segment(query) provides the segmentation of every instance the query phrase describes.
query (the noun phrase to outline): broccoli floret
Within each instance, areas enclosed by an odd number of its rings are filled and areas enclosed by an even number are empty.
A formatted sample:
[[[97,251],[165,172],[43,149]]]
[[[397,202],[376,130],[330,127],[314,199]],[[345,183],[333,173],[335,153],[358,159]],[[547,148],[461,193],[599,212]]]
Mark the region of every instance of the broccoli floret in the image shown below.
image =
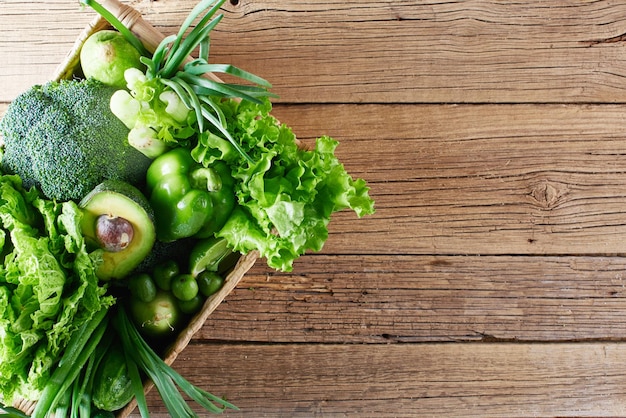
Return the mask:
[[[127,141],[129,130],[109,109],[110,97],[117,90],[93,79],[83,80],[67,80],[34,86],[17,97],[9,106],[4,117],[0,122],[0,131],[4,138],[4,155],[0,163],[3,172],[17,174],[21,177],[26,187],[37,186],[49,199],[68,200],[79,200],[103,180],[110,179],[122,180],[141,187],[151,160],[129,145]]]

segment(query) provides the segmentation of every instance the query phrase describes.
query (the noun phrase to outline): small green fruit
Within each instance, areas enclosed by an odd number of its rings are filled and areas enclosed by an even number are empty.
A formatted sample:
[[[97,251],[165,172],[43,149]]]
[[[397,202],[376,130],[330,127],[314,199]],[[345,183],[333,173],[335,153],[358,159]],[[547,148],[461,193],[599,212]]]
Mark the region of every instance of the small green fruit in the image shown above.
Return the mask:
[[[128,287],[130,292],[133,297],[143,302],[148,303],[152,301],[156,296],[157,292],[157,288],[152,278],[146,273],[142,273],[131,276],[128,280]]]
[[[166,261],[156,266],[153,271],[154,280],[157,286],[161,289],[165,291],[171,291],[171,283],[175,277],[179,275],[179,266],[175,261],[171,260],[166,260]]]
[[[86,78],[94,78],[106,84],[120,88],[126,88],[126,82],[124,78],[124,72],[129,68],[135,68],[142,69],[143,65],[140,61],[140,54],[135,47],[127,41],[121,33],[113,30],[104,30],[95,33],[88,37],[82,47],[80,54],[81,67]]]
[[[200,293],[207,297],[211,296],[219,290],[223,285],[224,281],[223,277],[218,274],[214,272],[204,271],[198,275],[197,280]]]
[[[199,291],[198,284],[193,276],[189,274],[183,274],[178,276],[172,281],[171,286],[171,291],[175,297],[179,300],[184,301],[189,301],[197,295]]]
[[[203,271],[207,270],[212,271],[218,271],[220,262],[232,253],[232,251],[225,239],[219,239],[214,237],[210,237],[199,241],[190,252],[189,262],[190,272],[192,276],[196,277]]]
[[[139,330],[143,335],[151,338],[168,337],[174,335],[180,328],[183,324],[182,320],[183,316],[178,306],[177,300],[172,293],[158,290],[153,300],[147,303],[136,299],[132,300],[130,304],[130,313]]]
[[[187,301],[178,300],[178,305],[180,310],[185,314],[192,315],[200,311],[203,305],[204,300],[199,293],[195,297]]]

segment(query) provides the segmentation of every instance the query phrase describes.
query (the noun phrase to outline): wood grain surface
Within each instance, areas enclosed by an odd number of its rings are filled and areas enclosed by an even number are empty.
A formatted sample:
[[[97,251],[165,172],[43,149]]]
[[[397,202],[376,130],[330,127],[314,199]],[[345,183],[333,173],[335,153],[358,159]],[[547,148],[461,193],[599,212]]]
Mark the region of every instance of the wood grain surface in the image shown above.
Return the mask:
[[[623,36],[626,32],[626,5],[620,2],[604,1],[565,2],[556,0],[507,2],[482,0],[459,1],[375,0],[239,0],[225,3],[225,18],[213,35],[213,57],[220,62],[233,62],[270,79],[282,101],[305,103],[313,102],[440,103],[501,103],[624,102],[624,78]],[[0,4],[0,15],[5,20],[0,27],[0,46],[8,70],[3,76],[8,88],[0,93],[1,100],[15,95],[23,84],[45,80],[62,58],[80,31],[93,15],[89,10],[81,11],[77,0],[3,0]],[[194,0],[137,0],[126,2],[139,10],[166,34],[173,33],[195,4]],[[61,18],[64,26],[56,25]]]
[[[274,272],[260,260],[209,319],[174,365],[183,375],[242,408],[225,416],[273,417],[348,416],[626,416],[626,158],[626,3],[602,0],[572,2],[561,0],[532,1],[232,0],[223,7],[225,17],[214,33],[211,50],[214,62],[232,63],[269,79],[279,95],[272,113],[307,143],[326,133],[342,142],[336,151],[350,173],[368,180],[378,213],[363,220],[348,212],[338,213],[330,224],[330,237],[321,253],[306,255],[296,262],[292,273]],[[0,115],[19,92],[48,79],[93,14],[72,0],[0,0]],[[196,0],[127,1],[165,34],[174,33]],[[166,415],[154,392],[149,399],[156,417]]]
[[[557,416],[626,416],[624,401],[626,376],[623,369],[626,356],[622,345],[609,343],[549,344],[413,344],[361,345],[347,344],[197,345],[189,346],[180,368],[190,380],[201,383],[207,380],[206,373],[210,373],[213,390],[219,394],[225,394],[242,408],[242,413],[228,413],[227,416],[342,417],[346,416],[385,417],[447,416],[464,417]],[[153,396],[155,415],[165,417],[165,410],[157,406],[160,401]]]

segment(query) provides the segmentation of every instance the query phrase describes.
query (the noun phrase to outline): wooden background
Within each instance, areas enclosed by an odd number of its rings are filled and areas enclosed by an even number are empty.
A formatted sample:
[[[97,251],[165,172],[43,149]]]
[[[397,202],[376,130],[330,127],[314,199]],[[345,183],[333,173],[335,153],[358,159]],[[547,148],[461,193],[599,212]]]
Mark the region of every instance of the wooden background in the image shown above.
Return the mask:
[[[279,97],[272,113],[306,141],[326,133],[341,141],[338,154],[351,174],[368,180],[378,213],[358,221],[352,213],[339,213],[331,224],[329,241],[322,252],[301,257],[290,274],[273,272],[260,261],[208,321],[174,365],[185,377],[234,402],[243,411],[225,415],[254,417],[373,416],[626,416],[626,147],[626,3],[607,0],[553,1],[231,0],[224,7],[225,20],[215,30],[212,47],[213,62],[232,63],[269,79]],[[81,11],[76,0],[0,0],[0,113],[20,91],[48,79],[83,27],[95,16],[90,10]],[[128,1],[165,34],[174,33],[196,0]],[[150,398],[155,417],[165,414],[155,395]]]

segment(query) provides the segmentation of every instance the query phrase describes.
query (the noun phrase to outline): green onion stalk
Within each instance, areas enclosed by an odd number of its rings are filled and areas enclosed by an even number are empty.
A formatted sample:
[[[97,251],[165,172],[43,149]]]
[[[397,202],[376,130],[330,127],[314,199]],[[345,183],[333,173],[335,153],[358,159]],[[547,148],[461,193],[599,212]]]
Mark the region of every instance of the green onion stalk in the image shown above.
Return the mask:
[[[141,372],[145,373],[153,382],[171,416],[183,418],[187,417],[191,418],[198,416],[191,408],[183,396],[184,394],[201,406],[207,411],[213,413],[220,413],[227,409],[239,410],[236,406],[222,398],[216,396],[190,383],[170,366],[165,363],[143,338],[123,307],[119,307],[113,318],[113,323],[121,340],[138,406],[142,418],[149,418],[149,413],[141,378]]]

